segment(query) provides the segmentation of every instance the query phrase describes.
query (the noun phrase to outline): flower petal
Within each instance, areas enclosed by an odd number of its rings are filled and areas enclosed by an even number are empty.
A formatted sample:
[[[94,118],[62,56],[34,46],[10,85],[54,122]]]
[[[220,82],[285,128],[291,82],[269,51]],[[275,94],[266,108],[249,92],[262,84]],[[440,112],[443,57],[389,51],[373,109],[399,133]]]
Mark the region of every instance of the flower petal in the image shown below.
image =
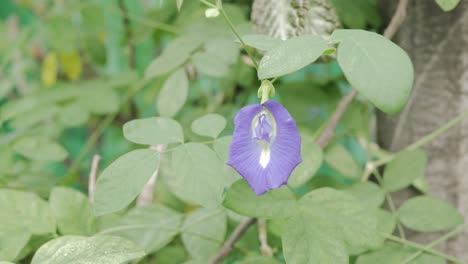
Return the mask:
[[[301,162],[300,151],[301,139],[294,121],[286,109],[280,104],[274,101],[268,101],[262,105],[259,104],[247,106],[241,109],[234,119],[235,128],[229,154],[229,159],[227,164],[234,168],[249,184],[257,195],[263,194],[267,191],[281,186],[287,183],[288,178],[296,166]],[[253,127],[259,122],[254,122],[258,115],[264,111],[264,107],[268,110],[273,122],[273,136],[267,140],[258,140],[261,139],[267,139],[263,136],[254,135],[257,130]]]

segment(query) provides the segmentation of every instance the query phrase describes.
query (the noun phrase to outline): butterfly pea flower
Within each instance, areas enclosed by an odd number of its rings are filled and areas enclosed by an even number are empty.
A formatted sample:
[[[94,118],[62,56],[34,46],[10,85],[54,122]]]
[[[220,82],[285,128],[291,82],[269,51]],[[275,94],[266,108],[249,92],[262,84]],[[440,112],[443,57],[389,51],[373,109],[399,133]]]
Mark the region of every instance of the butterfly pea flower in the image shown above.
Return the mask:
[[[273,100],[269,100],[261,104],[256,104],[245,106],[239,111],[234,120],[235,127],[229,153],[227,164],[234,168],[247,182],[256,194],[260,195],[272,189],[278,188],[287,183],[289,176],[299,163],[302,162],[301,155],[301,139],[294,120],[287,110],[279,103]]]

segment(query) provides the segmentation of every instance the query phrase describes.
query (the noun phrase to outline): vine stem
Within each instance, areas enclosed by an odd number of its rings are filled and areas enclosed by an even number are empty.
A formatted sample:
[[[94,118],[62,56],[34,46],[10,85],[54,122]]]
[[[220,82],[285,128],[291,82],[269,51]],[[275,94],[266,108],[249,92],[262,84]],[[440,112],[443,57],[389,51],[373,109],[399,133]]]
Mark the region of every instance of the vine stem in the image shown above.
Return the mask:
[[[216,8],[220,13],[221,14],[231,30],[235,35],[241,44],[243,48],[252,61],[256,69],[258,70],[258,63],[253,55],[249,50],[247,46],[237,30],[234,25],[230,19],[227,15],[223,7],[222,2],[221,0],[217,0],[217,5],[215,5],[205,0],[200,0],[200,2],[211,8]]]
[[[436,240],[425,246],[423,251],[422,249],[405,259],[401,264],[407,264],[421,255],[423,252],[431,249],[437,245],[456,235],[462,231],[463,231],[467,224],[463,224],[454,229],[450,232],[442,236]]]
[[[392,214],[397,222],[397,226],[399,234],[402,239],[406,239],[406,236],[403,227],[400,222],[398,214],[396,208],[395,204],[391,196],[385,187],[383,183],[383,178],[377,168],[375,168],[374,171],[374,176],[375,174],[377,180],[383,189],[385,193],[386,198]]]
[[[445,254],[427,247],[401,238],[391,235],[385,235],[385,238],[392,241],[420,250],[445,259],[454,263],[459,264],[465,264],[464,262],[454,257]]]
[[[339,122],[342,118],[346,110],[357,94],[357,90],[353,88],[351,92],[347,96],[343,97],[338,106],[336,110],[333,114],[325,128],[316,142],[322,148],[326,146],[333,136],[336,128]],[[393,38],[404,21],[407,15],[406,12],[409,0],[400,0],[397,7],[396,11],[393,16],[389,24],[384,32],[384,36],[389,39]]]
[[[94,196],[95,192],[96,180],[98,172],[99,167],[99,163],[101,159],[101,156],[97,154],[96,153],[93,157],[91,168],[88,181],[88,192],[89,200],[92,204],[94,201]]]
[[[239,224],[233,232],[229,238],[223,245],[223,246],[215,256],[210,260],[209,264],[217,264],[223,259],[228,256],[228,255],[237,241],[239,239],[240,239],[250,226],[255,223],[257,219],[253,218],[247,218],[247,219]]]
[[[458,115],[441,127],[420,139],[396,153],[384,158],[374,161],[368,162],[367,166],[371,169],[366,169],[362,177],[362,181],[367,181],[371,173],[374,169],[391,162],[398,153],[419,148],[436,138],[448,130],[467,118],[468,118],[468,110]]]

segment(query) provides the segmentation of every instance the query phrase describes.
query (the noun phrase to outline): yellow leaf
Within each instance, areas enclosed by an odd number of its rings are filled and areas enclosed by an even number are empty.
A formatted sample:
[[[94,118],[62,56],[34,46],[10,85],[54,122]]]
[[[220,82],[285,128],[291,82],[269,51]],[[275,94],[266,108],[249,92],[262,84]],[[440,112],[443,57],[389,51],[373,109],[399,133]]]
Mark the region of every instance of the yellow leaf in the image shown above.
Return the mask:
[[[73,52],[61,53],[60,56],[60,62],[63,68],[63,70],[68,79],[73,80],[75,80],[79,78],[81,74],[82,70],[82,65],[80,56],[78,52],[76,51],[71,51]]]
[[[42,66],[42,70],[41,77],[43,84],[47,87],[51,86],[55,84],[57,79],[57,73],[58,69],[57,60],[57,56],[55,52],[51,52],[46,55],[46,56],[43,61]]]

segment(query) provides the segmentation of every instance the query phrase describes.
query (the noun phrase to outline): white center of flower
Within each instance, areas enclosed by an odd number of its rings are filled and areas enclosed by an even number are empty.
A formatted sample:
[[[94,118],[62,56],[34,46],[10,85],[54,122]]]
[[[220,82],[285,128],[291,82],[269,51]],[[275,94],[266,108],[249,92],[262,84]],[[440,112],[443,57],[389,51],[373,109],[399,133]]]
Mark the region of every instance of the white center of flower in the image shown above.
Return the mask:
[[[259,164],[260,164],[262,168],[266,168],[270,161],[270,152],[269,148],[263,148],[260,155]]]

